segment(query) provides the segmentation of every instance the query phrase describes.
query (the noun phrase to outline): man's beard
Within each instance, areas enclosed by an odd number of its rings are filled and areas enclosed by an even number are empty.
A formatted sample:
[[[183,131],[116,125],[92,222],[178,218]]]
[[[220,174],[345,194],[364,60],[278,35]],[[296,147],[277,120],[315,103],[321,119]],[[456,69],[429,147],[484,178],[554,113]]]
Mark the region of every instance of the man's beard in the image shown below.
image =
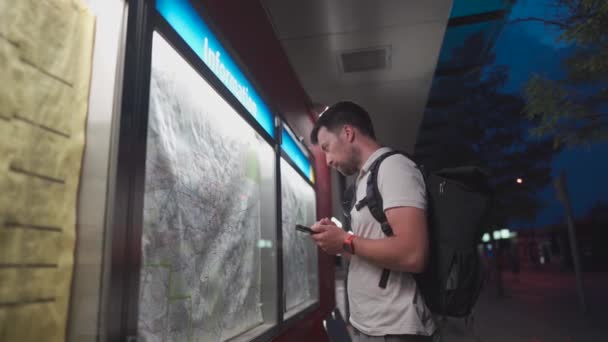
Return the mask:
[[[359,163],[359,154],[357,148],[353,147],[353,148],[350,152],[350,159],[342,163],[337,164],[335,169],[345,176],[350,176],[355,174],[359,171],[358,167]]]
[[[345,176],[349,176],[354,175],[358,171],[356,167],[352,161],[349,161],[349,162],[342,164],[336,166],[336,170]]]

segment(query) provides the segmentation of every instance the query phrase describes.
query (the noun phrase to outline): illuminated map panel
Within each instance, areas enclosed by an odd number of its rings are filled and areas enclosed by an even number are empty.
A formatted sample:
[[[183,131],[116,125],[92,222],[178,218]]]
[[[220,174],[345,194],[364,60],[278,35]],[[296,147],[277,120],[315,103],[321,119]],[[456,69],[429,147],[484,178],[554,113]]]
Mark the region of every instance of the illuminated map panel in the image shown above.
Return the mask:
[[[272,188],[275,164],[273,150],[197,72],[156,32],[153,39],[151,83],[147,149],[139,318],[139,336],[146,341],[218,341],[226,339],[265,323],[263,315],[261,262],[265,249],[274,243],[274,216],[262,212],[275,207],[274,198],[261,198],[266,188]]]

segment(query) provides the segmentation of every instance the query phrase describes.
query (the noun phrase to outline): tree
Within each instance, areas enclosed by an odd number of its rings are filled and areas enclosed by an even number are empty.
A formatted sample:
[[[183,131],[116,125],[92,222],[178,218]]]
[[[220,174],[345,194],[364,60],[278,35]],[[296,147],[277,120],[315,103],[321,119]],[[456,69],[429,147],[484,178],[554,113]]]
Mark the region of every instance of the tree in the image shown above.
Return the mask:
[[[531,125],[524,115],[525,100],[519,95],[501,93],[500,89],[507,79],[507,69],[502,66],[494,66],[494,55],[488,54],[481,62],[480,66],[465,73],[446,77],[436,77],[431,93],[417,142],[415,156],[430,170],[467,165],[478,165],[489,171],[492,185],[495,191],[495,204],[490,223],[498,226],[507,224],[512,220],[526,220],[534,218],[543,205],[536,194],[550,182],[550,165],[552,157],[552,141],[548,139],[530,139],[528,132]],[[455,60],[471,61],[470,54],[475,54],[484,43],[482,35],[474,35],[466,41],[463,47],[455,51],[453,55]],[[517,178],[523,178],[523,184],[516,183]]]
[[[535,137],[553,137],[555,146],[575,146],[608,140],[608,0],[554,0],[561,13],[556,19],[528,18],[517,19],[511,22],[534,20],[558,27],[562,30],[560,40],[574,44],[575,52],[565,60],[564,65],[567,75],[565,79],[553,80],[535,74],[529,81],[526,87],[526,111],[529,118],[538,124],[531,132]]]

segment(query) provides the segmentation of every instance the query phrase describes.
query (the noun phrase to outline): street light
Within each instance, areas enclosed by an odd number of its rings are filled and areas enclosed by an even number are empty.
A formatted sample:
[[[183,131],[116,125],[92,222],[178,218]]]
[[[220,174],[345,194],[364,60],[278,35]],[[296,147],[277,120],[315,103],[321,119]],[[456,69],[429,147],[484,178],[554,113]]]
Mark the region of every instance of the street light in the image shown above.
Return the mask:
[[[523,183],[523,179],[521,178],[517,178],[516,181],[518,184],[522,184]]]
[[[490,237],[489,233],[484,233],[482,237],[482,242],[484,242],[485,243],[490,241]]]

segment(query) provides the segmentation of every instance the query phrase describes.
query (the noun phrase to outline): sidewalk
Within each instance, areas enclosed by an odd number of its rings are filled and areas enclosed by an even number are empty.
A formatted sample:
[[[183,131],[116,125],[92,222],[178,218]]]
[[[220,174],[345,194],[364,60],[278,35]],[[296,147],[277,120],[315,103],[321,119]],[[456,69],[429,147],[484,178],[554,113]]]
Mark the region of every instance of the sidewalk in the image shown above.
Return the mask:
[[[506,295],[502,298],[497,297],[496,281],[487,283],[477,305],[472,326],[465,329],[464,320],[450,320],[444,325],[442,342],[481,342],[515,342],[608,341],[608,273],[584,273],[584,283],[588,313],[582,314],[579,307],[574,274],[550,271],[524,271],[517,275],[507,272],[502,273]]]

